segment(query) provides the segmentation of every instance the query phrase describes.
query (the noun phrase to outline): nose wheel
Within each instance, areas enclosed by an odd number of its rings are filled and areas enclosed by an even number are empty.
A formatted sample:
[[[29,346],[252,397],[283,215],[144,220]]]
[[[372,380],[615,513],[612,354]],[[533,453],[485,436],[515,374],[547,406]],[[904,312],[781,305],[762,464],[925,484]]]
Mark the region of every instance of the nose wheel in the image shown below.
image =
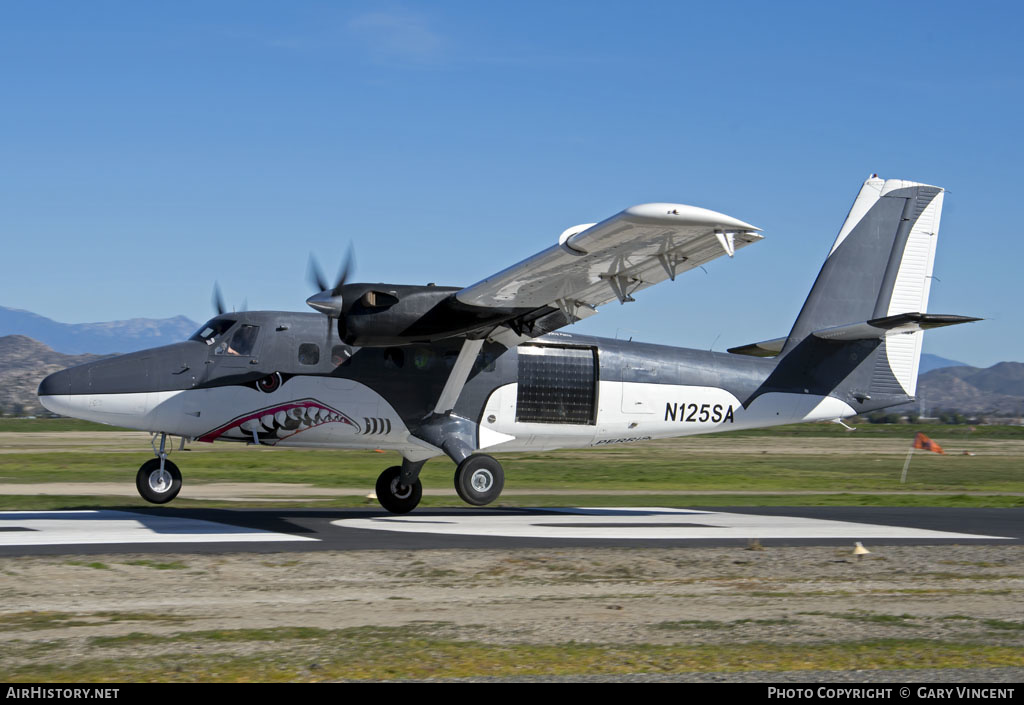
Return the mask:
[[[139,494],[147,501],[156,504],[164,504],[175,498],[181,489],[182,483],[182,476],[176,465],[165,458],[161,469],[161,458],[153,458],[142,465],[137,474],[136,483]]]
[[[504,474],[500,463],[492,457],[484,454],[474,454],[466,458],[459,464],[455,474],[455,488],[461,499],[469,504],[476,506],[483,506],[491,503],[499,497],[503,489],[504,481]]]

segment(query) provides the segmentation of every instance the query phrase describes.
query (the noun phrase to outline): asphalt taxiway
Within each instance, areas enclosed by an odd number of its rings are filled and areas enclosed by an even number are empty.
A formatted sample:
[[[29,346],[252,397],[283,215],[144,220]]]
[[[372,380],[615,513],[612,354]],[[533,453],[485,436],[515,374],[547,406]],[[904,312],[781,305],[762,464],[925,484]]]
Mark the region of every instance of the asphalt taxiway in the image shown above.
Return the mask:
[[[423,508],[406,515],[392,515],[377,509],[239,509],[111,508],[97,510],[0,512],[0,555],[38,555],[159,552],[221,553],[344,550],[489,548],[730,546],[750,544],[802,546],[851,545],[856,541],[878,545],[983,544],[1024,543],[1024,508],[782,507],[727,507],[681,508],[633,507],[514,509]]]

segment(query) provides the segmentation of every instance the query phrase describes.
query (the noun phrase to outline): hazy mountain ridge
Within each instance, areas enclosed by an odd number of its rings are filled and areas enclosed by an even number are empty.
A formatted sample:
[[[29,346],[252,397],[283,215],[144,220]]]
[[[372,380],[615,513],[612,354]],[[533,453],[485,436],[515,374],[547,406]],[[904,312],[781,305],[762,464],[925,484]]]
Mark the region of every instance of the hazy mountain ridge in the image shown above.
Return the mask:
[[[37,415],[45,411],[39,403],[36,393],[40,382],[47,375],[65,368],[102,358],[107,356],[91,354],[69,355],[53,351],[47,345],[22,335],[0,336],[0,412],[17,415]]]
[[[1024,363],[1014,362],[1000,362],[986,369],[967,366],[941,368],[919,376],[917,392],[918,402],[900,407],[894,410],[923,410],[929,416],[940,410],[956,411],[967,414],[989,414],[1024,417]]]
[[[948,367],[959,367],[970,366],[966,363],[960,362],[929,353],[922,353],[919,368],[919,375],[922,375],[933,370]]]
[[[59,350],[69,354],[99,354],[124,353],[173,343],[185,340],[198,328],[198,324],[183,316],[164,319],[153,319],[139,318],[119,321],[73,324],[61,323],[28,311],[0,306],[0,336],[13,335],[22,335],[43,343],[55,350]]]

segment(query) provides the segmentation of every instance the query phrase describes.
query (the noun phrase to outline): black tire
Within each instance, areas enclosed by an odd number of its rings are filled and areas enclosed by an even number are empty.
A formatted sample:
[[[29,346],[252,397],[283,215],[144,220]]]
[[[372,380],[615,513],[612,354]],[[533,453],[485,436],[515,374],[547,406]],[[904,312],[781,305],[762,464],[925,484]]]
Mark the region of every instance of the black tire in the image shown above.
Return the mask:
[[[418,478],[409,486],[403,486],[399,484],[401,466],[391,466],[381,473],[377,480],[375,490],[378,501],[384,509],[392,513],[401,514],[410,512],[417,507],[422,497],[422,484]]]
[[[160,483],[158,476],[160,468],[160,458],[153,458],[142,465],[137,474],[136,482],[138,491],[142,498],[153,504],[164,504],[174,499],[178,494],[182,486],[182,476],[176,465],[168,460],[164,460],[164,469],[170,476],[170,482]]]
[[[455,488],[460,498],[467,503],[476,506],[483,506],[491,503],[499,497],[503,489],[504,483],[504,475],[502,467],[498,461],[490,456],[482,454],[476,454],[468,457],[459,464],[455,474]]]

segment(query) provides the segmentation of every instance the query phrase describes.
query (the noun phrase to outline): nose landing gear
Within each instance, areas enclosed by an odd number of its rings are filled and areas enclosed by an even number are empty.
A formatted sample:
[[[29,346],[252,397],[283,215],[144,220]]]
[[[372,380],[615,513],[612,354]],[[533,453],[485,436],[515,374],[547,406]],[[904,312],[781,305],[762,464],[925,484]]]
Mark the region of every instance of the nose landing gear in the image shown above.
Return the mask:
[[[182,475],[174,463],[166,459],[154,458],[149,460],[141,466],[137,474],[136,483],[139,494],[147,501],[156,504],[164,504],[175,498],[181,489],[182,483]]]
[[[154,504],[164,504],[174,499],[178,494],[182,485],[182,476],[176,465],[167,459],[167,453],[165,452],[166,434],[161,434],[160,447],[159,451],[154,450],[158,457],[149,460],[141,466],[137,474],[136,481],[137,489],[142,498]]]

